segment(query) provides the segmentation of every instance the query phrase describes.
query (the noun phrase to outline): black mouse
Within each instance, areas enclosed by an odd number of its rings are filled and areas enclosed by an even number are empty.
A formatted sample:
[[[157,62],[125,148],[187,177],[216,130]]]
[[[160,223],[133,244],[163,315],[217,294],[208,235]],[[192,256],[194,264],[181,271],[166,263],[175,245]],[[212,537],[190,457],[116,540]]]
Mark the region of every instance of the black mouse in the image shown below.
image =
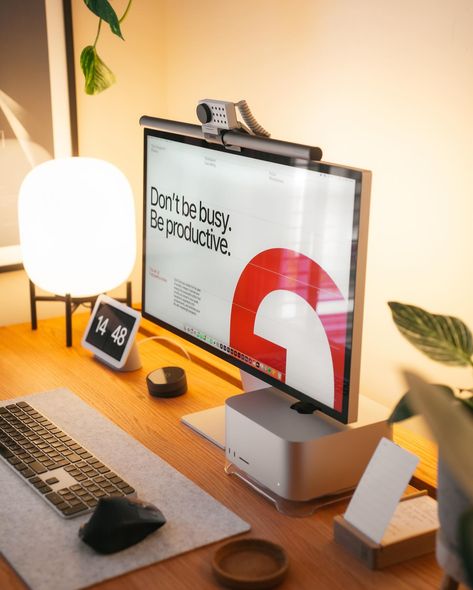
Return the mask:
[[[79,535],[83,541],[99,553],[106,554],[117,552],[137,543],[151,533],[165,524],[166,520],[161,511],[154,505],[137,499],[120,497],[113,497],[100,499],[89,521],[80,528]]]

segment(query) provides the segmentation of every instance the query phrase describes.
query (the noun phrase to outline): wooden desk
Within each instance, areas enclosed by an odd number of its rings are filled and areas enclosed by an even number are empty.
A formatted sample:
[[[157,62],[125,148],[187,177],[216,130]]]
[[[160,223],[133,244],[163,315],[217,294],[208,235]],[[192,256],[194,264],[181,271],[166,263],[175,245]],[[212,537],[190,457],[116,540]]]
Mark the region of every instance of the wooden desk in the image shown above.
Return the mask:
[[[290,571],[280,590],[329,590],[381,589],[385,590],[430,589],[440,587],[441,573],[432,554],[377,572],[368,570],[333,542],[332,525],[333,517],[345,510],[343,503],[323,509],[308,518],[291,518],[278,513],[272,505],[240,481],[224,474],[224,453],[180,423],[179,419],[184,414],[221,404],[227,396],[240,392],[238,371],[201,350],[153,326],[153,332],[181,343],[190,351],[194,362],[187,360],[161,341],[145,341],[139,348],[143,366],[141,370],[127,374],[116,373],[95,362],[79,344],[88,315],[76,315],[73,322],[74,347],[66,348],[64,344],[64,322],[62,318],[40,321],[38,331],[32,332],[29,324],[0,328],[0,398],[5,399],[61,387],[67,387],[249,523],[253,526],[249,536],[266,538],[284,546],[290,557]],[[193,551],[101,584],[95,588],[122,590],[157,588],[161,590],[200,590],[220,588],[213,579],[210,567],[211,558],[217,544]],[[181,365],[187,372],[189,390],[186,395],[175,399],[161,400],[148,396],[145,381],[146,374],[158,366]],[[0,587],[4,590],[24,590],[24,585],[5,561],[0,559]],[[144,321],[144,331],[151,326]]]

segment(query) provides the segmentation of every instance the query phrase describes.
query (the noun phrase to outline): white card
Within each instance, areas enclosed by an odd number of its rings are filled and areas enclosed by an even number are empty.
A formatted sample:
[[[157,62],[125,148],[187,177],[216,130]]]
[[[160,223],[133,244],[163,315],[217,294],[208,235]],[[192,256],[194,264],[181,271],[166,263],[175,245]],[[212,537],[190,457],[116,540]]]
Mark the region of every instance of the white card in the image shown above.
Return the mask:
[[[386,438],[382,438],[371,459],[356,489],[344,516],[346,520],[376,543],[380,543],[399,502],[419,461],[417,456],[405,450]]]

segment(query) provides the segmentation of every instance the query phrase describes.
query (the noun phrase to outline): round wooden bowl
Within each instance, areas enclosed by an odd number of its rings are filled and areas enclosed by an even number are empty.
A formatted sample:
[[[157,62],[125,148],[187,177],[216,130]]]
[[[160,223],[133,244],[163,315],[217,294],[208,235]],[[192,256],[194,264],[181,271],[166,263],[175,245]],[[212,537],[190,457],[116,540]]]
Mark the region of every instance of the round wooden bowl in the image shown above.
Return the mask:
[[[281,583],[287,572],[289,564],[287,554],[281,546],[262,539],[250,538],[231,541],[219,547],[214,554],[212,562],[212,569],[218,581],[229,588],[259,590],[272,588]]]

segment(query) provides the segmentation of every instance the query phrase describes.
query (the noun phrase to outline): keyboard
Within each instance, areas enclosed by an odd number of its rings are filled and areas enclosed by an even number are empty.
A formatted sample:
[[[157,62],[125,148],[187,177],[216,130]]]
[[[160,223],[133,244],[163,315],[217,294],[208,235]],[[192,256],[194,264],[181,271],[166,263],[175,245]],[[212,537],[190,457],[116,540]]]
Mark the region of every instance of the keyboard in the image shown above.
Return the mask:
[[[135,496],[134,488],[95,456],[46,417],[26,402],[0,406],[0,457],[36,492],[59,514],[65,518],[71,518],[93,511],[100,498],[118,496]]]

